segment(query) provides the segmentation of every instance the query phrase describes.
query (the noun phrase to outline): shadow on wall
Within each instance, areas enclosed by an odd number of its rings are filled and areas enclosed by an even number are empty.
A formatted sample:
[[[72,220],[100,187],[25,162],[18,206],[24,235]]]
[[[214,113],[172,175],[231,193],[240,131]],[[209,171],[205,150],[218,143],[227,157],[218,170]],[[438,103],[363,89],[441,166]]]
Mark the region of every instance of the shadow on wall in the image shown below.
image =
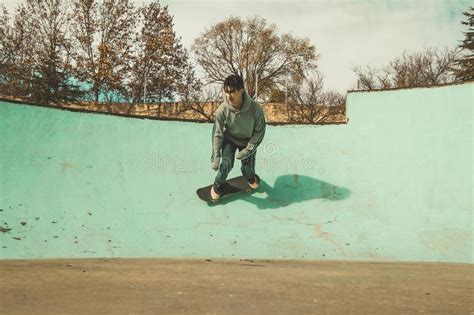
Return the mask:
[[[298,203],[316,199],[323,199],[333,201],[343,200],[349,197],[351,193],[349,189],[331,184],[312,177],[293,174],[279,176],[272,187],[266,181],[262,179],[260,186],[255,192],[263,197],[256,196],[253,194],[250,195],[243,193],[236,194],[222,199],[217,205],[221,204],[225,204],[239,199],[254,204],[260,209],[275,209],[288,206],[294,203]]]

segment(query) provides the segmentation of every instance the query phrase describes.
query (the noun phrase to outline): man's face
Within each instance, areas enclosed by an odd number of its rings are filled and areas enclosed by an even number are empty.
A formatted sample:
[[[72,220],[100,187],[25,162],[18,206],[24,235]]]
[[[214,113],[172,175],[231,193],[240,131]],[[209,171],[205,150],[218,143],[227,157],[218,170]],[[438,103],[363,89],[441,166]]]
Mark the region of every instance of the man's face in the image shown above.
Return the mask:
[[[243,89],[238,89],[240,90],[226,90],[225,92],[225,96],[230,103],[235,107],[239,108],[240,107],[242,103],[242,99]]]

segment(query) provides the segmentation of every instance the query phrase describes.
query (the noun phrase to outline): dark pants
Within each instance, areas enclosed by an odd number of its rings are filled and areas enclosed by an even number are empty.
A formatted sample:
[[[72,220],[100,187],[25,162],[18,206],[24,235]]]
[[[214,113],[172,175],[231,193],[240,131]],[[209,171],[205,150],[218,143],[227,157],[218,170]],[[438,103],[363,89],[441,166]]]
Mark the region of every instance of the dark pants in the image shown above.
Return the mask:
[[[238,148],[240,151],[246,147],[240,147],[235,144],[226,138],[223,143],[222,150],[222,158],[214,184],[215,188],[219,191],[220,185],[225,182],[229,173],[233,167],[235,158],[235,153]],[[243,176],[246,177],[249,182],[253,183],[255,178],[255,153],[250,156],[244,160],[241,160],[241,171]]]

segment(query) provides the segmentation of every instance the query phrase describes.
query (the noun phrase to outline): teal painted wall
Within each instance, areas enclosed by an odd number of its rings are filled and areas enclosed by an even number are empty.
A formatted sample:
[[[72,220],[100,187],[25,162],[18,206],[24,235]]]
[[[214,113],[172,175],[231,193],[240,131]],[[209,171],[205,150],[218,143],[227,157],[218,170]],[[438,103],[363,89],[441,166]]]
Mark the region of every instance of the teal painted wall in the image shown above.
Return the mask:
[[[472,111],[474,83],[436,88],[348,93],[348,125],[308,126],[269,126],[257,158],[257,170],[264,182],[256,194],[228,198],[216,205],[209,205],[196,198],[195,189],[212,182],[215,173],[209,169],[211,124],[145,120],[66,111],[5,103],[0,103],[0,258],[99,257],[156,257],[387,260],[473,262],[472,195]],[[240,174],[237,162],[231,176]]]

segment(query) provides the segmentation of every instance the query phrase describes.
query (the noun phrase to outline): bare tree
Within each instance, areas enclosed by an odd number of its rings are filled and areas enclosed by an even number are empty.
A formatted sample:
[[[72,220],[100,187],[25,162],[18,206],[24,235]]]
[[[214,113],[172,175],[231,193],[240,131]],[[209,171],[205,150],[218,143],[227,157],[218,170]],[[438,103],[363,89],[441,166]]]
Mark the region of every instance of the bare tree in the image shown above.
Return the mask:
[[[288,87],[288,100],[287,117],[290,122],[302,123],[319,124],[329,122],[334,118],[334,115],[345,113],[345,97],[340,93],[333,91],[324,91],[323,76],[317,71],[311,71],[306,73],[302,78],[293,78]]]
[[[21,8],[27,12],[28,18],[24,20],[32,33],[29,38],[34,38],[34,42],[32,54],[34,75],[32,84],[34,87],[31,92],[33,99],[43,103],[59,103],[62,101],[71,99],[72,95],[75,90],[74,85],[69,81],[71,77],[71,63],[72,47],[67,34],[69,27],[68,19],[69,1],[53,0],[27,0],[26,7]]]
[[[75,73],[78,80],[91,86],[92,96],[95,102],[99,102],[99,96],[103,96],[108,105],[114,100],[114,96],[121,95],[125,100],[129,100],[126,88],[127,79],[130,75],[132,46],[132,36],[136,21],[135,11],[129,0],[104,0],[100,3],[94,0],[72,0],[74,8],[72,18],[73,33],[77,49]],[[110,104],[108,108],[111,111]]]
[[[455,77],[452,70],[457,57],[461,50],[457,48],[450,49],[445,47],[443,50],[434,48],[428,48],[420,52],[410,53],[404,52],[401,57],[397,57],[386,66],[377,69],[367,66],[365,69],[357,65],[353,70],[358,77],[357,89],[366,90],[430,86],[455,82]]]
[[[203,91],[203,85],[201,81],[196,76],[195,71],[192,65],[188,59],[187,65],[186,65],[182,74],[182,79],[177,84],[177,94],[179,98],[180,108],[181,108],[180,113],[189,110],[193,110],[193,104],[199,101]]]
[[[23,46],[26,42],[23,38],[21,29],[16,29],[11,21],[11,18],[5,6],[3,4],[0,8],[0,92],[4,95],[15,97],[21,97],[27,94],[26,84],[24,84],[22,78],[25,78],[28,71],[25,71],[26,61],[24,57],[25,50]]]
[[[368,66],[364,69],[359,66],[353,69],[358,77],[358,88],[363,89],[369,90],[380,89],[388,89],[393,86],[392,81],[390,69],[386,67],[378,69]]]
[[[222,89],[217,87],[214,85],[209,85],[204,88],[201,84],[198,89],[193,92],[192,97],[186,100],[182,100],[182,109],[180,112],[180,114],[187,111],[190,111],[197,114],[202,117],[209,122],[214,121],[215,117],[215,112],[220,104],[222,103],[223,96]]]
[[[4,94],[10,84],[11,78],[9,74],[11,65],[12,64],[11,47],[10,49],[11,42],[10,38],[12,33],[10,23],[10,17],[8,12],[5,6],[2,3],[0,6],[0,93]]]
[[[208,83],[221,82],[230,74],[238,74],[244,78],[247,90],[251,96],[255,96],[256,92],[255,85],[258,84],[258,95],[270,96],[272,88],[283,85],[284,77],[289,73],[300,74],[307,69],[312,69],[316,67],[317,54],[315,48],[307,38],[301,39],[288,34],[279,35],[274,24],[268,25],[265,19],[258,17],[250,18],[243,20],[237,17],[231,17],[226,20],[216,24],[202,34],[195,40],[192,48],[198,63],[204,70],[207,76]]]
[[[0,32],[1,32],[0,41],[2,47],[1,60],[4,79],[2,84],[7,84],[9,93],[14,97],[29,98],[42,103],[57,103],[74,98],[78,94],[75,85],[70,81],[71,75],[70,71],[71,59],[71,46],[67,38],[68,23],[67,18],[68,2],[56,0],[28,0],[25,5],[21,4],[18,8],[12,25],[9,24],[8,14],[4,8],[1,21]]]

